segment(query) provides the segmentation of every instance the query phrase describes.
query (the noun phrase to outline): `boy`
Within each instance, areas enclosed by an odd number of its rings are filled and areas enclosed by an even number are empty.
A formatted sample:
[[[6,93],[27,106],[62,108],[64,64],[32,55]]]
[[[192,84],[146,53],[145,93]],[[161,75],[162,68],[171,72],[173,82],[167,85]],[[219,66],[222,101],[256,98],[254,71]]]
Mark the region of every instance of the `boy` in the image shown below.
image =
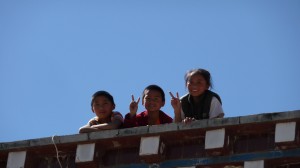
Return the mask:
[[[87,124],[79,129],[79,133],[85,133],[104,130],[112,129],[116,129],[120,128],[123,122],[123,118],[122,114],[116,111],[112,111],[115,109],[115,105],[113,97],[107,92],[105,91],[97,91],[92,97],[91,106],[93,113],[95,113],[96,117],[92,118]]]
[[[130,104],[129,109],[130,107],[130,112],[125,116],[124,125],[125,128],[140,126],[152,125],[156,125],[168,123],[172,123],[172,118],[170,117],[162,111],[160,109],[164,106],[165,102],[165,96],[164,92],[159,86],[155,85],[149,85],[144,89],[142,97],[142,103],[144,106],[146,110],[136,115],[140,99],[139,97],[137,101],[134,100],[134,96],[132,94],[132,101]]]

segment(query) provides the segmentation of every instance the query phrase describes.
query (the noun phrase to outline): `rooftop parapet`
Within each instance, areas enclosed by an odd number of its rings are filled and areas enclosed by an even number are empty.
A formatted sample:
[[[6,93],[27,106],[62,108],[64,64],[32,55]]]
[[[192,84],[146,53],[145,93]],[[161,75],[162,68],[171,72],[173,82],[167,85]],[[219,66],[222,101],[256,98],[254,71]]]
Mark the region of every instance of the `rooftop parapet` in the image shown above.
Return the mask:
[[[300,167],[300,132],[299,128],[300,120],[300,110],[292,111],[271,113],[267,113],[255,115],[193,121],[191,124],[175,123],[104,131],[80,134],[57,136],[19,141],[0,143],[0,167],[99,167],[200,167],[204,166],[215,167],[224,167],[228,166],[239,167],[256,167],[260,166],[265,167],[272,167],[285,168],[284,165],[295,165]]]

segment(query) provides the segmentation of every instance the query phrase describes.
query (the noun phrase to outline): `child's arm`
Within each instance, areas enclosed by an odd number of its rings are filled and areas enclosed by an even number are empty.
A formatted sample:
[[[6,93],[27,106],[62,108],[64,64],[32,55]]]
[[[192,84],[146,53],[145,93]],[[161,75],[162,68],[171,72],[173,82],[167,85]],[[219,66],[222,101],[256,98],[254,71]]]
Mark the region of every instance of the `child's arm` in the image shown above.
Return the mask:
[[[95,128],[90,127],[93,125],[96,125],[97,123],[95,120],[95,118],[93,118],[89,120],[89,122],[85,125],[79,128],[79,133],[87,133],[97,131],[97,129]]]
[[[182,114],[181,110],[182,112],[181,107],[181,105],[178,92],[176,93],[176,97],[170,92],[169,91],[171,98],[172,96],[171,103],[171,104],[174,110],[174,122],[180,122],[182,121],[181,112]]]
[[[96,129],[96,131],[107,130],[112,129],[116,129],[121,128],[119,127],[123,124],[122,123],[120,120],[116,120],[114,121],[109,123],[105,123],[91,126],[92,129]]]
[[[138,105],[140,100],[140,96],[137,101],[134,100],[134,96],[132,94],[132,100],[129,106],[130,114],[130,118],[135,117],[138,109]]]
[[[84,125],[86,126],[82,126],[79,130],[79,133],[86,133],[93,132],[97,131],[97,128],[93,128],[89,125]]]
[[[140,100],[140,96],[136,102],[133,95],[132,96],[131,95],[132,99],[132,100],[129,106],[129,108],[130,112],[125,115],[124,123],[123,127],[126,128],[135,127],[139,125],[136,122],[136,115],[138,108],[138,104]]]
[[[114,129],[119,129],[123,122],[123,117],[121,113],[117,112],[113,112],[113,116],[110,123],[97,124],[97,122],[93,119],[90,120],[87,124],[83,126],[79,129],[79,133],[86,133],[99,131],[103,130]]]
[[[96,125],[91,125],[93,126],[86,125],[82,127],[79,129],[79,133],[86,133],[99,131],[112,129],[116,129],[120,128],[120,127],[122,124],[122,122],[118,120],[116,120],[113,122],[100,124]]]
[[[209,116],[210,120],[212,118],[223,118],[224,116],[224,112],[221,104],[217,98],[215,97],[213,97],[211,102],[210,113],[209,111]]]
[[[99,124],[93,125],[90,127],[93,128],[97,129],[96,131],[104,130],[115,129],[119,129],[123,123],[123,117],[121,113],[117,112],[113,112],[111,120],[111,121],[112,122]]]

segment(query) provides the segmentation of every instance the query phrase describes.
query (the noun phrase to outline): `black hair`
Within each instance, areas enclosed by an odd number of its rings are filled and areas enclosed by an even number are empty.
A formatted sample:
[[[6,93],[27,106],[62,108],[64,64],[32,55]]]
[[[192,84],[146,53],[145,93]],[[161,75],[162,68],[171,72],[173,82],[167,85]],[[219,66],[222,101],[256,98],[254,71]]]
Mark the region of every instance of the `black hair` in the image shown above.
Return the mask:
[[[111,101],[112,104],[115,105],[114,100],[112,95],[106,91],[100,90],[102,91],[98,91],[93,94],[91,102],[91,105],[92,107],[96,97],[102,96],[106,97],[109,101]]]
[[[165,102],[165,94],[162,88],[157,85],[150,85],[148,86],[144,89],[144,90],[142,94],[142,98],[143,100],[145,96],[145,92],[147,91],[154,90],[160,92],[162,99],[163,102]]]
[[[203,76],[203,77],[207,83],[207,84],[211,89],[212,87],[212,79],[209,71],[208,71],[204,69],[198,68],[200,69],[192,69],[187,72],[184,77],[185,81],[185,85],[186,85],[190,78],[195,75],[199,75]]]

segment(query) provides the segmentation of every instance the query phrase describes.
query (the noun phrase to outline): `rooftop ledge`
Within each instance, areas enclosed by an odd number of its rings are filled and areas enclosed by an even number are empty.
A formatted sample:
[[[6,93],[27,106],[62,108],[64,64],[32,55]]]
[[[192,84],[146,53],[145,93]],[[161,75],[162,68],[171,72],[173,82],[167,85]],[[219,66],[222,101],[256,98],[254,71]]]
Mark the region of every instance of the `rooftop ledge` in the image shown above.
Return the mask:
[[[215,168],[277,168],[300,167],[300,110],[291,111],[268,113],[254,115],[202,120],[194,121],[190,124],[176,123],[111,130],[88,133],[70,135],[56,136],[18,141],[0,143],[0,167],[23,167],[27,168],[36,167],[57,167],[84,168],[88,167],[155,168],[181,168],[185,167],[194,168],[200,168],[204,167]]]
[[[300,121],[300,110],[296,110],[294,111],[277,112],[271,113],[266,113],[254,115],[233,117],[201,120],[194,121],[190,124],[176,123],[165,124],[159,125],[145,126],[130,128],[112,130],[108,130],[96,132],[79,134],[70,135],[66,135],[25,140],[9,142],[4,142],[0,143],[0,152],[17,150],[50,145],[53,145],[53,139],[57,145],[61,144],[76,143],[86,143],[95,142],[100,140],[122,138],[130,137],[135,136],[141,137],[142,136],[148,136],[157,135],[170,132],[178,132],[196,130],[211,130],[224,127],[237,126],[244,126],[263,123],[263,124],[283,122],[294,121]],[[115,142],[114,146],[119,146],[121,145]],[[259,131],[257,130],[251,130],[254,131]]]

